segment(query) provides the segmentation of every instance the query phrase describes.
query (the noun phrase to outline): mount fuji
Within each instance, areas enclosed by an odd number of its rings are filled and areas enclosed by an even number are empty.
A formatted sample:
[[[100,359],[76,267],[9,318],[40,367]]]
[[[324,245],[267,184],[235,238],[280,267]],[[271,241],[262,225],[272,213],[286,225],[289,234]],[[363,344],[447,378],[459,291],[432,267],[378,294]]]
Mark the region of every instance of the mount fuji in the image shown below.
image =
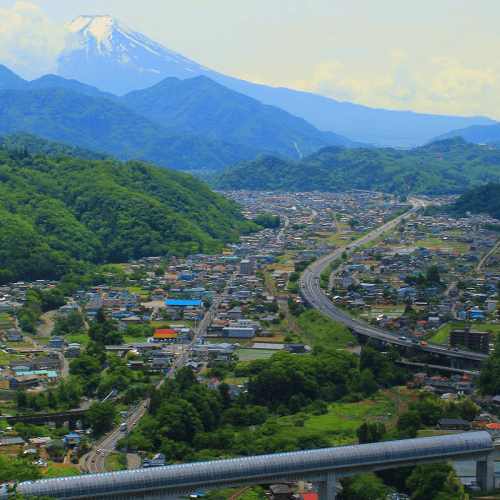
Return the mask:
[[[80,16],[65,25],[68,30],[71,49],[64,51],[58,60],[57,74],[65,78],[74,79],[97,87],[102,90],[118,95],[122,95],[131,91],[148,88],[166,78],[173,76],[183,80],[204,74],[211,78],[217,73],[192,61],[133,30],[118,20],[110,16]]]

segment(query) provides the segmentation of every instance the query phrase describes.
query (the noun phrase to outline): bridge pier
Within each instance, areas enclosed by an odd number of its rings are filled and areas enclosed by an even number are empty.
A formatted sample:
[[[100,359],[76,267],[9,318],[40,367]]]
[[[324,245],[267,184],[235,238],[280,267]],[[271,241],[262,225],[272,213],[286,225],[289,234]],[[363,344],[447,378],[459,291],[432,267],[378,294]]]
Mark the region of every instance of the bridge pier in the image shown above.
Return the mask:
[[[494,480],[494,458],[490,452],[484,460],[478,460],[476,463],[476,483],[481,489],[486,491],[490,491],[495,489]]]
[[[318,500],[333,500],[336,495],[336,485],[335,487],[336,479],[334,473],[328,472],[326,475],[326,479],[322,481],[318,482]]]

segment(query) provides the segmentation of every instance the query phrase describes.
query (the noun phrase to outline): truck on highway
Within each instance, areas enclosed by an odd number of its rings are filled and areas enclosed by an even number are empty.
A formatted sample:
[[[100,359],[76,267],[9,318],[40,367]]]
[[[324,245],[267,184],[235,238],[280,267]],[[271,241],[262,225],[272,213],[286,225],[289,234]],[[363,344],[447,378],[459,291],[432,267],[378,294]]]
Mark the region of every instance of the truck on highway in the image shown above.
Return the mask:
[[[127,424],[128,423],[124,422],[120,424],[120,431],[122,431],[122,432],[127,430]]]

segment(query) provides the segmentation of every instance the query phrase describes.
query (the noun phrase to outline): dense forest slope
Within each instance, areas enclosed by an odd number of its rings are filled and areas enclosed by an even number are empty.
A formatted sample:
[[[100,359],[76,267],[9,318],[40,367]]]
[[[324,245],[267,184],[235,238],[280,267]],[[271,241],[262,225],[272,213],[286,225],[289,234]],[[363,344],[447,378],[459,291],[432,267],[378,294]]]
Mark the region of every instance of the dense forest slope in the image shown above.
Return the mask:
[[[42,153],[46,155],[53,155],[61,153],[75,158],[91,160],[110,160],[117,161],[117,159],[105,151],[98,152],[79,146],[74,146],[69,143],[47,140],[26,132],[16,132],[7,134],[3,137],[0,137],[0,147],[4,149],[21,150],[27,149],[30,153]]]
[[[156,122],[140,115],[121,104],[107,99],[89,96],[60,88],[37,90],[0,90],[0,134],[24,131],[52,140],[68,142],[72,144],[98,151],[104,150],[122,159],[134,157],[153,162],[175,169],[218,169],[232,164],[243,158],[253,159],[261,154],[262,150],[238,144],[216,142],[197,136],[188,136],[166,129]]]
[[[200,135],[216,141],[225,141],[244,144],[272,152],[277,155],[290,158],[300,158],[294,143],[297,143],[303,155],[312,153],[325,146],[340,145],[347,147],[363,146],[332,132],[322,132],[306,121],[276,107],[262,104],[257,100],[229,89],[205,76],[200,76],[186,80],[168,78],[148,89],[134,91],[120,98],[120,102],[142,115],[180,133]]]
[[[212,192],[191,176],[133,161],[124,164],[113,161],[92,161],[72,158],[62,154],[47,156],[41,154],[29,155],[26,151],[0,150],[0,283],[16,279],[58,278],[73,271],[84,272],[87,263],[120,262],[143,256],[213,252],[219,250],[225,242],[234,241],[240,231],[247,231],[255,226],[242,216],[233,204]]]
[[[407,192],[407,186],[410,181],[412,193],[427,194],[460,193],[488,182],[500,182],[500,151],[483,146],[467,143],[461,138],[457,138],[434,142],[426,146],[404,151],[391,149],[361,148],[346,149],[338,146],[326,148],[304,158],[303,162],[286,161],[277,157],[267,156],[248,163],[241,163],[220,172],[210,180],[210,184],[213,188],[222,190],[247,189],[306,191],[318,190],[327,191],[338,191],[348,189],[371,189],[403,194]]]
[[[451,206],[447,207],[447,212],[450,212],[454,214],[458,217],[464,217],[468,211],[474,214],[488,214],[495,218],[500,219],[500,184],[496,183],[489,183],[474,189],[470,190],[462,194]]]

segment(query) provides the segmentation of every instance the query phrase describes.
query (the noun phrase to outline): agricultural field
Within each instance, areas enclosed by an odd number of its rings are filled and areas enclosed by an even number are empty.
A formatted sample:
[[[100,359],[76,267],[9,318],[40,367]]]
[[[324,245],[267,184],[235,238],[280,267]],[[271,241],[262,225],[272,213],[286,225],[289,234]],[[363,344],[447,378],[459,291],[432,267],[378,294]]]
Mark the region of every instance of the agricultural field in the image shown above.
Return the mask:
[[[428,236],[426,240],[414,242],[409,245],[410,248],[419,248],[417,247],[431,248],[433,247],[441,249],[447,249],[453,251],[465,252],[469,250],[470,245],[468,243],[448,240],[444,240],[432,236]]]
[[[15,319],[8,314],[6,313],[0,313],[0,330],[7,330],[15,327]]]
[[[380,315],[384,315],[392,319],[397,318],[404,314],[405,306],[380,306],[372,306],[371,309],[370,314],[373,319]]]
[[[236,353],[241,361],[249,361],[257,359],[266,359],[270,358],[273,354],[277,352],[276,350],[268,349],[257,349],[243,348],[239,348]]]
[[[81,473],[77,466],[72,464],[61,463],[57,463],[49,462],[47,468],[42,468],[42,474],[43,478],[48,478],[66,476],[80,475]]]

